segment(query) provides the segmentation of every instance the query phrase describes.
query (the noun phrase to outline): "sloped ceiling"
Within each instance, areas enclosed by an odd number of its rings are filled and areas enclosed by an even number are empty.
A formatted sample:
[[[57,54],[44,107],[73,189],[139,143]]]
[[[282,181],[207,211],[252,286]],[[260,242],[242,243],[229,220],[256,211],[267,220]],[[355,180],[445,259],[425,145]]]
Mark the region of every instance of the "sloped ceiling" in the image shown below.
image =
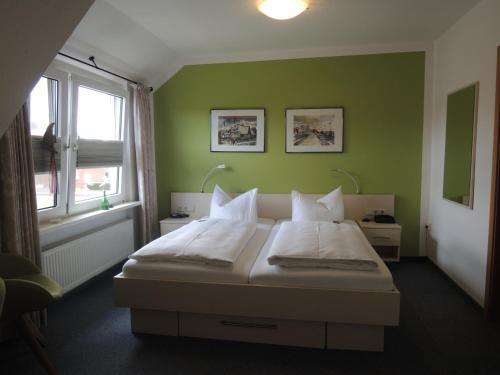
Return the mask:
[[[48,0],[44,1],[34,0],[1,0],[0,5],[0,43],[2,54],[0,61],[0,137],[13,120],[35,84],[91,5],[94,0],[74,0],[70,2],[63,0]],[[142,69],[139,65],[136,69]]]
[[[338,48],[348,49],[358,46],[414,46],[409,48],[417,49],[435,39],[480,1],[477,0],[311,0],[309,9],[299,17],[286,21],[272,20],[259,13],[256,7],[257,0],[97,0],[66,44],[65,51],[86,58],[90,55],[95,55],[98,61],[134,78],[157,86],[163,83],[184,64],[310,56],[332,54]]]

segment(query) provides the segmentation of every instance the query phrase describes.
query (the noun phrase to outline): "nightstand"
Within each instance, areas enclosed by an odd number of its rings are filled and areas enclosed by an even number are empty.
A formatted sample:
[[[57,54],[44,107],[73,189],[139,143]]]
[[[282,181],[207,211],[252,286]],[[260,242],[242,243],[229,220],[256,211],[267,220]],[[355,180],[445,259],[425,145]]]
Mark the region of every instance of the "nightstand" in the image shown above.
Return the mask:
[[[380,223],[376,223],[372,221],[368,222],[364,222],[361,220],[356,220],[359,226],[374,249],[384,261],[399,261],[400,257],[400,250],[401,226],[398,224]]]
[[[197,218],[191,217],[188,217],[184,218],[167,218],[160,221],[160,225],[161,233],[162,236],[168,233],[180,228],[185,225],[196,219]]]

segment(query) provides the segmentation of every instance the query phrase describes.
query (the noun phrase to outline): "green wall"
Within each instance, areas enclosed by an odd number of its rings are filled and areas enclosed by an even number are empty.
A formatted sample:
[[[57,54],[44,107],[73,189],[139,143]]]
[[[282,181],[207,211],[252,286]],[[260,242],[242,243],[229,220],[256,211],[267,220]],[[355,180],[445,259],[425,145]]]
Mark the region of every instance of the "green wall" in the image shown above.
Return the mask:
[[[472,165],[473,143],[476,99],[476,85],[472,85],[449,95],[448,94],[447,107],[446,133],[443,196],[447,199],[462,203],[462,196],[470,196],[471,171]]]
[[[396,193],[396,220],[403,225],[402,255],[418,255],[419,234],[424,70],[425,54],[421,52],[271,61],[185,66],[155,93],[155,125],[159,217],[166,217],[169,212],[169,195],[171,191],[198,191],[204,174],[214,165],[223,162],[232,168],[228,171],[222,171],[209,180],[206,191],[211,191],[217,181],[226,191],[241,192],[256,186],[263,193],[287,193],[294,189],[307,193],[327,193],[341,183],[346,194],[354,190],[348,178],[329,172],[334,168],[343,168],[358,177],[363,193]],[[344,153],[285,154],[285,108],[302,107],[344,107]],[[211,108],[265,108],[266,128],[265,153],[210,153],[209,114]]]

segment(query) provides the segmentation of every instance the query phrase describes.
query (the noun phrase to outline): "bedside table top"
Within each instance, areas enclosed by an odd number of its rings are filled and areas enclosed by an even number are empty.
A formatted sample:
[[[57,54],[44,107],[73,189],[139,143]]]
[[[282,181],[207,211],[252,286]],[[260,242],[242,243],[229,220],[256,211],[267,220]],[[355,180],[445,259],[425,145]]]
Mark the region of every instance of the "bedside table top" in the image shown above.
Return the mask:
[[[365,222],[359,219],[355,221],[357,222],[357,223],[361,228],[380,229],[401,229],[401,225],[400,225],[396,223],[377,223],[373,221]]]
[[[193,217],[189,216],[190,217],[182,218],[173,218],[169,217],[161,220],[160,223],[167,224],[185,224],[189,223],[194,220],[198,219],[197,217]]]

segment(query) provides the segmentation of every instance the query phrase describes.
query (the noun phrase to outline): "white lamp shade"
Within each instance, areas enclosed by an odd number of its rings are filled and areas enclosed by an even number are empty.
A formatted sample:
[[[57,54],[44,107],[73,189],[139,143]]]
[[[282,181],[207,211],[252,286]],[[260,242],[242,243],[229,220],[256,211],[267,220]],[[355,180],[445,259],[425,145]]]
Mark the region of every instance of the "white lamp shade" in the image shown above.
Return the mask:
[[[297,16],[307,9],[308,5],[307,0],[262,0],[258,6],[259,11],[271,18],[279,20],[284,20],[293,18]]]

